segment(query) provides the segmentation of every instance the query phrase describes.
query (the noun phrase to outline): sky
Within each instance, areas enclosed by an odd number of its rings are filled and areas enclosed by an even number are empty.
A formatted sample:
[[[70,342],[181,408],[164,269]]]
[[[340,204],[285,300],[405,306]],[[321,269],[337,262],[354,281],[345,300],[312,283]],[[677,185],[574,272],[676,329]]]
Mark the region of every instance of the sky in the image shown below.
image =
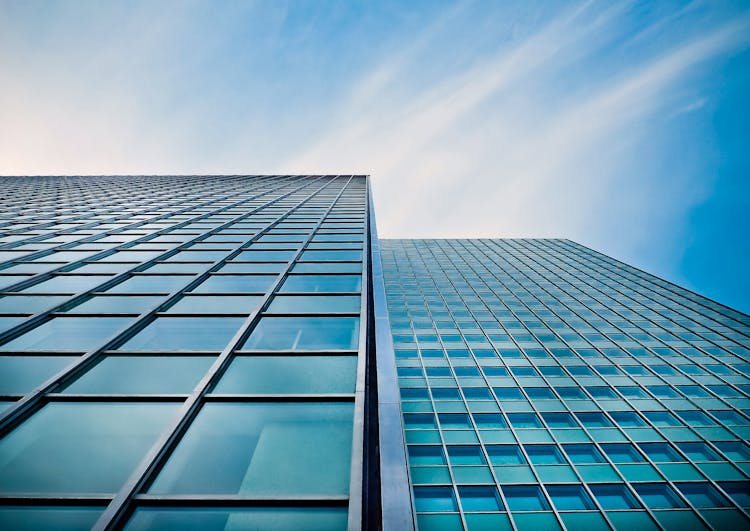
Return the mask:
[[[146,1],[0,0],[0,174],[160,174],[363,173],[371,175],[380,237],[562,237],[571,239],[746,312],[750,307],[750,2],[713,0],[686,2],[399,0]]]

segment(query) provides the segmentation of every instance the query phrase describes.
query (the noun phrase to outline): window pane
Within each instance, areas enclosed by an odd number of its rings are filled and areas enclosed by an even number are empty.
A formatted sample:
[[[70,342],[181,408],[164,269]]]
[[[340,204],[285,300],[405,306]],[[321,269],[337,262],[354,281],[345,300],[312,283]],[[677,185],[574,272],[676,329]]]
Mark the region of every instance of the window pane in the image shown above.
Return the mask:
[[[508,505],[509,510],[514,511],[530,511],[549,510],[549,505],[545,499],[540,488],[535,486],[503,486],[502,489]]]
[[[66,367],[79,358],[72,356],[0,356],[0,394],[24,394],[30,391]]]
[[[357,348],[358,338],[359,318],[353,317],[264,317],[243,346],[242,349],[271,350],[309,350],[344,349],[352,350]]]
[[[17,295],[19,296],[5,296],[0,299],[0,313],[28,313],[33,314],[54,306],[69,298],[65,296],[29,296]]]
[[[181,276],[134,276],[114,286],[107,291],[111,293],[171,293],[182,288],[191,282],[196,277],[183,275]]]
[[[139,314],[151,309],[164,297],[157,296],[95,296],[78,305],[67,310],[68,313],[130,313]]]
[[[524,458],[519,446],[513,445],[486,445],[487,452],[493,465],[518,464],[525,464],[526,462],[525,458]]]
[[[343,495],[348,494],[352,436],[353,405],[349,403],[217,403],[204,406],[150,489],[152,493],[199,494],[232,494],[278,496],[307,495]]]
[[[78,293],[86,291],[112,278],[108,276],[80,276],[68,275],[66,276],[56,276],[50,279],[24,289],[22,293]]]
[[[52,319],[1,346],[0,350],[37,351],[79,351],[84,352],[101,344],[118,330],[123,328],[133,320],[129,318],[119,317],[99,317],[95,318],[73,317],[61,317]]]
[[[48,404],[0,441],[0,492],[79,493],[115,493],[135,466],[154,442],[179,406],[166,403],[78,403],[54,402]]]
[[[249,314],[259,309],[263,296],[257,295],[237,295],[213,296],[209,295],[195,296],[186,295],[180,299],[166,311],[170,313],[222,314]]]
[[[222,350],[244,322],[242,317],[164,317],[157,318],[122,346],[121,350],[165,351],[180,350]]]
[[[275,275],[213,275],[208,278],[202,283],[196,287],[193,291],[197,293],[265,293],[272,285],[276,277]]]
[[[452,488],[448,487],[414,487],[415,503],[415,507],[418,512],[450,512],[458,510]]]
[[[729,501],[716,489],[708,483],[682,483],[677,485],[678,488],[694,507],[699,508],[725,507],[730,505]]]
[[[53,529],[57,531],[86,531],[90,529],[103,511],[103,507],[82,507],[44,506],[0,506],[0,529],[11,531],[45,531]]]
[[[357,360],[356,356],[259,356],[243,357],[235,358],[215,388],[214,393],[239,394],[303,394],[326,393],[353,393],[355,389]]]
[[[656,484],[634,484],[634,488],[647,507],[654,509],[675,508],[685,507],[685,504],[668,484],[654,483]]]
[[[325,251],[307,250],[302,253],[300,260],[305,261],[361,261],[362,257],[361,251]]]
[[[499,511],[503,510],[503,505],[495,487],[459,487],[459,495],[462,507],[464,511]]]
[[[261,531],[344,531],[347,526],[347,512],[346,508],[329,507],[274,507],[230,508],[142,507],[137,509],[125,527],[125,531],[184,531],[190,529],[205,531],[257,530]]]
[[[593,485],[590,487],[597,500],[603,509],[628,509],[641,508],[633,495],[629,492],[623,484],[610,484],[608,485]]]
[[[360,273],[362,270],[362,264],[359,262],[352,263],[340,262],[302,262],[294,265],[292,272],[297,273]]]
[[[139,356],[108,356],[71,384],[65,389],[65,393],[82,394],[157,394],[187,393],[191,392],[215,358],[206,356],[183,356],[161,357]]]
[[[361,288],[361,275],[290,275],[285,281],[280,290],[282,292],[359,292]]]
[[[580,485],[573,485],[555,486],[549,485],[547,489],[551,499],[556,508],[561,511],[572,510],[594,510],[595,506],[593,502]]]
[[[361,302],[359,296],[327,296],[323,295],[305,296],[281,295],[274,298],[268,310],[269,312],[288,313],[325,313],[330,312],[359,313]]]

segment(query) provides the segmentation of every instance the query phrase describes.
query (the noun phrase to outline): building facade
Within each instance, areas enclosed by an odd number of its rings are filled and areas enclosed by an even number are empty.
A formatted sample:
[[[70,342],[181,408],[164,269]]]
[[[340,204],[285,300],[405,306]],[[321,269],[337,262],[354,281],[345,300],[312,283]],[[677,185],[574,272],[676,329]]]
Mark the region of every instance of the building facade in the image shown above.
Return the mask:
[[[367,176],[281,176],[35,177],[0,180],[0,529],[410,530],[591,529],[687,529],[748,527],[750,456],[750,317],[566,240],[379,240]]]

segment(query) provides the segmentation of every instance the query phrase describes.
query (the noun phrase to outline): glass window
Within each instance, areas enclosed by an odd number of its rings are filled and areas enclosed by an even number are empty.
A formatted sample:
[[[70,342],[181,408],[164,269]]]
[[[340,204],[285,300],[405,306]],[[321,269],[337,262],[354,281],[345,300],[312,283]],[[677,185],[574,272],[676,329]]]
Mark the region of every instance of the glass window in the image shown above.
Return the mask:
[[[413,466],[438,465],[446,465],[446,460],[441,446],[432,445],[428,446],[421,446],[409,445],[408,447],[409,463]]]
[[[634,496],[627,489],[624,484],[609,484],[597,485],[595,484],[590,486],[592,492],[603,509],[607,510],[612,509],[616,510],[621,509],[632,509],[641,508]]]
[[[297,252],[293,250],[274,251],[262,250],[250,250],[241,252],[235,259],[240,261],[259,262],[287,262],[293,258]]]
[[[351,456],[353,409],[352,403],[209,403],[203,407],[149,490],[157,494],[236,494],[254,496],[348,495]]]
[[[605,462],[605,459],[593,444],[567,444],[562,446],[571,461],[576,464],[599,463]]]
[[[200,314],[249,314],[258,310],[263,299],[262,295],[223,295],[219,296],[207,295],[186,295],[181,298],[173,305],[168,308],[167,313]]]
[[[357,360],[357,356],[240,356],[234,358],[229,367],[221,378],[213,392],[228,394],[284,394],[351,393],[355,392]]]
[[[67,310],[68,313],[90,313],[94,314],[105,313],[125,313],[140,314],[154,308],[163,297],[155,296],[94,296],[79,304]]]
[[[149,276],[142,275],[131,277],[107,290],[110,293],[171,293],[183,288],[192,281],[196,277],[183,275],[179,276],[163,276],[151,275]]]
[[[276,278],[276,275],[213,275],[208,277],[205,281],[192,290],[197,293],[265,293],[271,286]]]
[[[554,445],[525,445],[524,448],[531,462],[536,465],[545,464],[561,464],[565,463],[565,460],[558,448]]]
[[[542,413],[542,417],[547,424],[551,428],[561,428],[578,427],[578,425],[574,418],[568,413]]]
[[[277,295],[272,301],[267,311],[281,313],[327,313],[331,312],[354,313],[360,313],[361,300],[359,296],[345,296],[341,295],[337,296],[315,295],[306,296],[284,295]]]
[[[0,356],[0,394],[26,394],[78,359],[74,356]]]
[[[601,447],[611,460],[616,463],[625,463],[644,462],[646,461],[632,444],[624,443],[614,443],[610,444],[602,444]]]
[[[358,262],[353,263],[341,262],[301,262],[295,264],[291,271],[295,273],[360,273],[362,270],[362,264]]]
[[[641,443],[639,445],[641,450],[654,462],[679,462],[685,460],[667,443]]]
[[[359,318],[355,317],[263,317],[242,348],[249,350],[316,350],[339,349],[355,350],[358,346],[359,326]]]
[[[530,413],[508,413],[508,419],[514,428],[539,428],[543,427],[539,418],[536,414]]]
[[[595,510],[596,508],[593,502],[581,485],[549,485],[547,488],[548,493],[554,505],[559,511],[578,510]]]
[[[669,427],[682,426],[682,424],[675,416],[668,412],[645,412],[644,414],[655,426],[660,427]]]
[[[61,317],[52,319],[1,346],[0,350],[35,351],[78,351],[85,352],[101,344],[132,321],[128,318],[120,317],[99,317],[95,318],[73,317]]]
[[[11,531],[45,531],[53,529],[63,531],[81,531],[90,529],[103,511],[103,507],[55,506],[0,506],[0,529]]]
[[[109,280],[111,276],[88,276],[60,275],[29,287],[23,290],[23,293],[68,293],[72,294],[77,293],[84,292]]]
[[[413,487],[415,499],[415,507],[417,512],[452,512],[458,510],[452,487]]]
[[[128,531],[182,531],[190,529],[205,531],[256,530],[271,531],[346,531],[348,513],[346,508],[334,507],[246,507],[242,508],[200,507],[138,507],[124,529]]]
[[[347,251],[331,251],[307,250],[302,253],[300,260],[303,261],[362,261],[362,252],[349,250]]]
[[[119,348],[123,350],[143,351],[202,350],[212,350],[219,351],[223,349],[244,322],[244,318],[238,317],[161,317],[153,321]]]
[[[670,486],[665,483],[645,483],[643,484],[634,484],[634,489],[644,502],[646,506],[652,509],[659,509],[680,508],[687,506],[679,497]]]
[[[744,442],[716,442],[715,445],[730,461],[750,461],[750,449]]]
[[[472,415],[476,424],[479,429],[500,428],[508,428],[508,425],[502,415],[498,413],[476,413]]]
[[[481,446],[471,446],[467,445],[461,446],[453,446],[449,445],[447,448],[449,458],[451,465],[481,465],[486,463],[481,450]]]
[[[60,303],[68,298],[67,296],[38,296],[10,295],[0,298],[0,313],[28,313],[33,314],[47,309]]]
[[[696,462],[705,461],[717,461],[722,460],[707,444],[700,442],[688,442],[684,443],[677,443],[677,445],[682,452],[687,455],[689,459]]]
[[[286,279],[281,287],[280,292],[353,292],[359,292],[361,288],[361,275],[290,275]]]
[[[178,356],[162,357],[140,356],[108,356],[76,380],[65,389],[65,393],[82,394],[189,394],[216,358],[205,356]]]
[[[526,460],[523,455],[519,446],[515,445],[487,445],[486,450],[492,464],[495,465],[505,465],[526,464]]]
[[[549,505],[544,497],[540,488],[536,486],[501,486],[510,511],[541,511],[550,509]]]
[[[703,508],[726,507],[731,505],[727,499],[716,489],[708,483],[679,483],[675,485],[695,508]]]
[[[466,512],[495,512],[504,510],[503,504],[495,487],[473,486],[463,486],[458,488],[459,496],[463,510]]]
[[[280,273],[286,269],[286,263],[278,263],[268,262],[260,263],[238,262],[228,262],[217,271],[223,273]]]
[[[750,482],[743,482],[739,481],[737,482],[728,482],[720,483],[720,487],[740,506],[746,508],[750,508]]]
[[[48,404],[0,441],[0,491],[7,493],[16,492],[61,493],[115,493],[178,409],[179,405],[167,403],[83,403],[53,402]]]

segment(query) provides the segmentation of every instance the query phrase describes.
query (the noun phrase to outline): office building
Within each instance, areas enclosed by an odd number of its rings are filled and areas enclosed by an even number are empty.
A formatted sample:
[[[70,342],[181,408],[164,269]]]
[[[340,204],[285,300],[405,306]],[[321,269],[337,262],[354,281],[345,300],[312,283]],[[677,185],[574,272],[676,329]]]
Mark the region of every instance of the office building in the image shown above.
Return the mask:
[[[480,530],[557,528],[682,529],[748,527],[750,504],[750,401],[750,317],[566,240],[378,240],[368,180],[364,175],[248,176],[0,177],[0,529],[246,530]]]

